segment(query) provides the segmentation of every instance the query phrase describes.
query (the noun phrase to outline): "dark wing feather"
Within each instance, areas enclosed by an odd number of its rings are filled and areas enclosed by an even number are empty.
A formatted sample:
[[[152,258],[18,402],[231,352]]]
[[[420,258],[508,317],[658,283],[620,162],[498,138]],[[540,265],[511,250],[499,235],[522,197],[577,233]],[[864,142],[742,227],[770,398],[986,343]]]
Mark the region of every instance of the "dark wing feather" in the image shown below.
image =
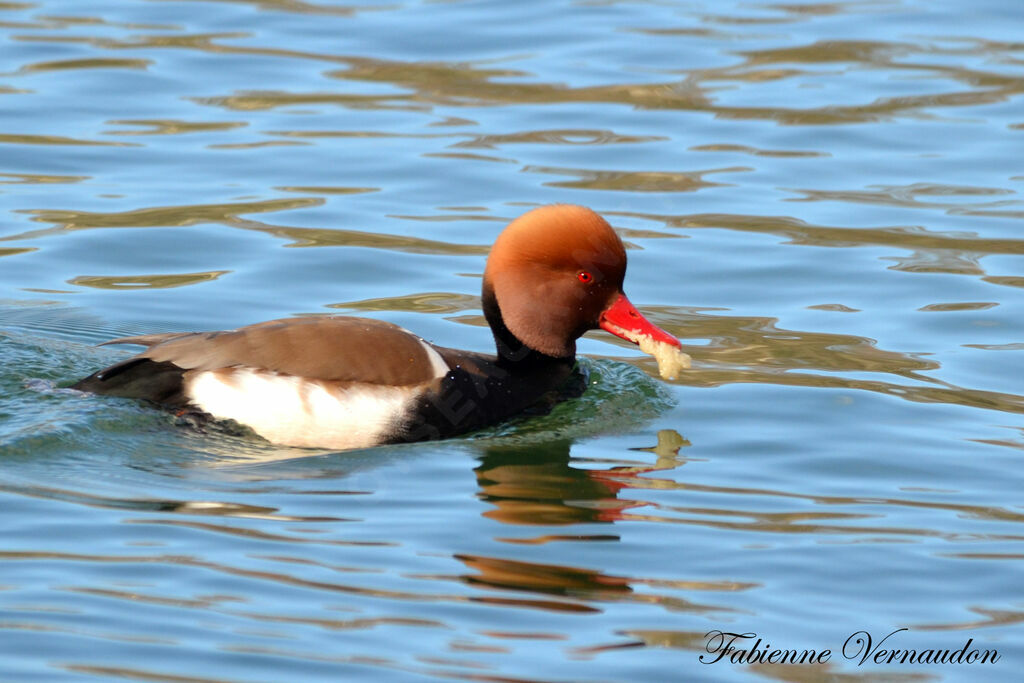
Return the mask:
[[[155,362],[150,359],[136,356],[97,372],[75,383],[71,388],[81,391],[128,398],[144,399],[172,406],[184,405],[188,402],[182,392],[184,371],[172,363],[166,362]]]

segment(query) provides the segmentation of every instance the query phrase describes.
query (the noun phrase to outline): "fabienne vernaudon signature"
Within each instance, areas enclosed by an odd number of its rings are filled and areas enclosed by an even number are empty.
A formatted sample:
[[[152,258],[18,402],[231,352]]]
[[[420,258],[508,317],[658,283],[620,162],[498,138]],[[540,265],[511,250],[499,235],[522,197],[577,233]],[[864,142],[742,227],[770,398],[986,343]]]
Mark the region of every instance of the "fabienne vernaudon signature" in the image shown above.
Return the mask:
[[[847,637],[838,653],[845,660],[855,661],[857,666],[869,664],[994,664],[1002,657],[996,649],[980,649],[973,646],[973,638],[968,638],[960,648],[896,649],[894,641],[889,643],[890,638],[909,629],[900,627],[877,641],[867,630],[860,630]],[[819,664],[828,662],[833,656],[832,649],[786,649],[772,648],[771,644],[752,632],[740,633],[712,630],[705,634],[705,653],[698,656],[701,662],[708,665],[723,662],[738,664]]]

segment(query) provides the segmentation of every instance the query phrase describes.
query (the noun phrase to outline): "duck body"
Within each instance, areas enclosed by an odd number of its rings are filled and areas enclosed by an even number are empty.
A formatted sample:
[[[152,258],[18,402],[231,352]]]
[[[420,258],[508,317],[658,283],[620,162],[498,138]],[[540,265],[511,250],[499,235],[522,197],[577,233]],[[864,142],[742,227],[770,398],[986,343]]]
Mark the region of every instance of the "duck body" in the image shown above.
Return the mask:
[[[81,391],[151,401],[176,411],[193,412],[245,425],[270,442],[293,446],[348,449],[400,442],[445,438],[499,423],[538,404],[553,405],[554,395],[572,377],[573,362],[530,353],[516,360],[435,346],[396,325],[374,319],[333,316],[275,320],[224,332],[175,333],[116,339],[108,343],[147,345],[145,352],[86,377],[71,387]]]
[[[289,446],[349,449],[390,443],[446,438],[496,424],[527,411],[546,411],[559,399],[583,392],[579,374],[575,372],[575,340],[586,331],[600,326],[624,338],[624,330],[651,335],[678,346],[678,340],[644,320],[620,291],[625,272],[625,251],[617,235],[598,215],[583,207],[556,205],[533,210],[510,224],[497,240],[485,270],[482,297],[484,313],[494,335],[497,353],[492,355],[435,346],[399,326],[373,319],[333,315],[275,320],[227,331],[158,334],[116,339],[107,344],[141,344],[147,350],[78,381],[71,388],[92,393],[147,400],[179,412],[189,412],[246,425],[268,441]]]

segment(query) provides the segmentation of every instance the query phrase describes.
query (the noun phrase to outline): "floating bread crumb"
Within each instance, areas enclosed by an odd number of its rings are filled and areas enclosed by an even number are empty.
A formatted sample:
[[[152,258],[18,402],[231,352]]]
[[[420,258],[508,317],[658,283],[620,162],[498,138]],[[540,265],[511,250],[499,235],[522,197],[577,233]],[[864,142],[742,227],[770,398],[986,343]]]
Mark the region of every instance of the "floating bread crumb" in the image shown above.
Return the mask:
[[[660,375],[666,379],[677,379],[680,370],[691,367],[691,358],[678,347],[661,341],[656,341],[648,335],[623,330],[624,335],[632,341],[638,344],[642,351],[653,356],[657,361]]]

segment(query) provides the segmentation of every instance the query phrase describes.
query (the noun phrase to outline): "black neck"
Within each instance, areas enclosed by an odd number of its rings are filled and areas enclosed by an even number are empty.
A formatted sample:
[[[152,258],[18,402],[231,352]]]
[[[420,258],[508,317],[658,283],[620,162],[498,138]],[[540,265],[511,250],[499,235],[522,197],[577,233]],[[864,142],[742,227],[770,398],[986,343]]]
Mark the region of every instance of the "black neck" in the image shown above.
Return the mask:
[[[511,332],[505,323],[492,288],[485,287],[482,296],[482,305],[484,314],[491,329],[495,340],[497,359],[497,365],[510,369],[514,367],[518,370],[556,363],[564,363],[573,364],[574,359],[558,358],[546,355],[528,347]]]

